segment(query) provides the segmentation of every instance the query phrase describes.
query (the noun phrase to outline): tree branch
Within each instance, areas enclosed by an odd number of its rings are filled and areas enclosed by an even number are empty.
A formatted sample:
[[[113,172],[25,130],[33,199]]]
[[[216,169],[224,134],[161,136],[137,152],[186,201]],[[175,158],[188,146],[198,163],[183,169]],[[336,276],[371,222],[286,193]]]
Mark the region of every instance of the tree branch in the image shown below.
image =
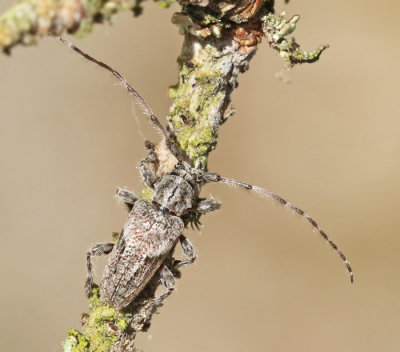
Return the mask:
[[[273,0],[234,0],[223,2],[215,0],[180,0],[181,12],[173,14],[172,22],[177,25],[184,36],[182,51],[178,59],[179,69],[179,82],[169,89],[170,96],[174,99],[168,118],[168,131],[180,146],[187,160],[199,169],[206,170],[208,155],[216,146],[219,128],[234,112],[231,102],[233,90],[237,87],[238,75],[248,70],[250,61],[264,36],[273,49],[277,51],[290,67],[296,64],[316,61],[327,46],[322,46],[310,53],[301,51],[294,39],[285,39],[295,30],[299,15],[289,19],[275,13]],[[88,33],[94,23],[110,19],[113,13],[126,9],[138,12],[141,0],[25,0],[0,17],[0,47],[7,51],[16,44],[31,44],[36,38],[51,33],[57,35],[65,30],[80,36]],[[136,334],[149,328],[154,310],[152,303],[160,279],[157,273],[136,299],[121,312],[100,302],[97,286],[93,289],[89,304],[89,314],[82,314],[82,332],[73,329],[69,330],[64,345],[64,352],[115,351],[135,351],[134,345]],[[168,173],[171,167],[171,154],[162,143],[154,147],[161,164],[158,171],[162,174]],[[172,267],[172,251],[163,264]],[[159,0],[160,6],[168,6],[171,0]],[[151,199],[153,195],[147,189],[143,197]],[[184,219],[186,224],[196,220]],[[175,276],[179,277],[179,272],[174,272]]]

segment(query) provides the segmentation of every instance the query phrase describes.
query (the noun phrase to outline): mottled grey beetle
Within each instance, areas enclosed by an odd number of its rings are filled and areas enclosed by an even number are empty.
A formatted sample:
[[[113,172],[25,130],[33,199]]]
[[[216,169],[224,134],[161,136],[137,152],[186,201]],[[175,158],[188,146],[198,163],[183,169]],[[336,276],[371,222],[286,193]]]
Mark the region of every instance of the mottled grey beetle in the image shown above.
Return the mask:
[[[321,235],[339,255],[344,262],[350,275],[351,282],[353,282],[353,273],[349,262],[346,257],[336,245],[307,213],[293,205],[279,196],[263,188],[220,176],[214,173],[202,171],[192,167],[189,163],[180,160],[180,151],[159,121],[146,101],[128,83],[120,74],[109,66],[83,52],[78,48],[61,37],[56,37],[62,42],[84,57],[109,71],[120,80],[129,92],[139,99],[151,121],[161,133],[167,148],[176,159],[176,163],[171,172],[158,176],[157,171],[157,165],[159,161],[152,144],[147,143],[148,157],[141,162],[140,168],[143,181],[153,190],[154,194],[152,201],[141,199],[131,192],[126,190],[118,189],[117,195],[128,207],[130,213],[123,230],[116,243],[99,244],[91,249],[87,255],[88,275],[86,287],[89,294],[93,283],[91,257],[111,253],[100,284],[100,300],[119,310],[127,306],[136,298],[156,272],[159,271],[161,283],[169,290],[159,297],[155,298],[153,303],[155,307],[159,306],[162,302],[174,290],[174,277],[170,269],[164,265],[164,260],[179,240],[187,259],[173,262],[173,271],[184,265],[192,263],[197,256],[189,240],[183,235],[184,223],[182,219],[190,213],[197,215],[206,213],[219,209],[221,204],[213,199],[199,199],[199,193],[202,185],[212,182],[218,182],[232,184],[271,198],[283,206],[292,210],[306,219]]]
[[[187,162],[178,162],[171,173],[157,180],[149,165],[154,157],[153,153],[141,163],[140,167],[143,178],[148,186],[154,189],[154,196],[152,201],[140,199],[130,191],[118,189],[117,196],[128,206],[130,213],[120,237],[115,245],[111,243],[96,246],[90,250],[87,257],[88,263],[88,273],[87,288],[89,293],[92,284],[91,263],[91,257],[112,252],[103,274],[100,287],[100,296],[102,301],[111,305],[118,309],[124,308],[139,294],[156,272],[161,266],[160,275],[161,281],[169,291],[155,300],[155,305],[159,305],[172,291],[174,287],[173,273],[162,263],[179,239],[187,260],[173,262],[174,271],[182,266],[193,262],[196,257],[194,250],[190,242],[182,233],[185,225],[180,217],[189,211],[195,211],[199,213],[206,213],[220,208],[220,203],[213,199],[198,200],[199,186],[202,182],[202,173],[194,169]]]

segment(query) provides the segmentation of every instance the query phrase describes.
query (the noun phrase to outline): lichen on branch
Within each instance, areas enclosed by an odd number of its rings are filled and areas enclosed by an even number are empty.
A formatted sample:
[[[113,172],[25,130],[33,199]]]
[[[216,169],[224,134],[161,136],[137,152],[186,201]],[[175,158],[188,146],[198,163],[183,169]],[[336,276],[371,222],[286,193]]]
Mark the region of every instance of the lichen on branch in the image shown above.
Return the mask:
[[[236,87],[238,74],[247,70],[251,58],[254,54],[256,49],[245,49],[235,40],[233,34],[219,38],[212,36],[205,38],[186,32],[182,52],[178,60],[179,64],[179,81],[176,86],[170,87],[170,95],[174,100],[167,118],[181,148],[197,168],[206,169],[208,153],[216,147],[218,131],[221,126],[233,112],[231,104],[231,94]]]

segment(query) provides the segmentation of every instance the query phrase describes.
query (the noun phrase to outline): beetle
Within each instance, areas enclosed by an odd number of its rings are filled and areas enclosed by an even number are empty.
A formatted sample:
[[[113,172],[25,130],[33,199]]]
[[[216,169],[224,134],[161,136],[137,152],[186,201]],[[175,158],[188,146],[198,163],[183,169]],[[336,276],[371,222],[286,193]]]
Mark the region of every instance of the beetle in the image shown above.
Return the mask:
[[[352,284],[354,279],[353,272],[348,259],[309,214],[277,195],[261,187],[225,177],[193,167],[189,162],[183,160],[182,152],[159,121],[150,106],[138,92],[114,69],[84,52],[68,41],[60,37],[55,37],[82,56],[112,73],[141,104],[149,117],[150,122],[158,129],[162,136],[162,144],[168,153],[174,167],[168,171],[159,172],[160,156],[153,144],[146,142],[148,155],[140,164],[140,170],[143,181],[154,192],[151,200],[140,198],[128,190],[118,189],[116,197],[126,204],[130,212],[121,234],[116,243],[98,244],[87,253],[88,276],[86,282],[87,293],[90,294],[93,283],[92,265],[91,260],[93,256],[110,255],[100,283],[100,300],[120,310],[128,306],[143,290],[155,274],[159,273],[161,283],[167,288],[167,292],[153,299],[152,305],[155,309],[174,291],[174,273],[178,268],[191,263],[197,258],[191,242],[182,234],[186,223],[191,222],[196,225],[200,215],[219,209],[222,203],[212,198],[205,199],[199,198],[201,187],[208,183],[222,183],[234,185],[267,197],[298,214],[309,222],[338,254],[347,268]],[[187,259],[174,261],[170,268],[163,262],[174,248],[179,240]]]

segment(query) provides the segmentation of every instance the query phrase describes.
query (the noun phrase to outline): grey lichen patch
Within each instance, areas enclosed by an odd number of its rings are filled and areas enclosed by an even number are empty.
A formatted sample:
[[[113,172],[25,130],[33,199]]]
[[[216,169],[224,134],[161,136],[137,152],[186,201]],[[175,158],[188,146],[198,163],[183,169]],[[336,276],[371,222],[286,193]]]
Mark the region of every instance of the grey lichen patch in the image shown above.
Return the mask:
[[[292,16],[290,19],[286,19],[283,14],[271,13],[262,17],[264,35],[265,35],[272,48],[278,51],[280,55],[290,66],[294,66],[295,64],[310,63],[317,61],[324,50],[328,48],[328,45],[322,45],[316,49],[310,52],[304,51],[301,48],[294,38],[287,39],[286,37],[294,32],[296,28],[296,25],[300,18],[300,16],[296,15]]]
[[[114,343],[119,339],[121,334],[126,330],[129,325],[131,318],[131,314],[124,314],[117,311],[113,308],[100,302],[98,286],[92,290],[92,295],[89,301],[89,316],[83,327],[82,333],[74,329],[68,330],[66,339],[64,343],[64,352],[106,352],[110,351]]]

